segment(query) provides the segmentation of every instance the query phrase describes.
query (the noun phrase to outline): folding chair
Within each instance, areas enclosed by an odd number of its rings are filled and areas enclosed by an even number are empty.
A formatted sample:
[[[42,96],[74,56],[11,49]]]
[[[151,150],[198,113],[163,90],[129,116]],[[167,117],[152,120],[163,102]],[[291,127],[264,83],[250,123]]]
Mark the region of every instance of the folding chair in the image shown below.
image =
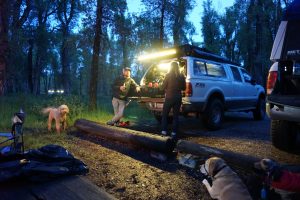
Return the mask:
[[[25,118],[25,114],[21,109],[20,112],[14,114],[13,118],[12,119],[13,123],[11,133],[1,133],[0,136],[5,137],[7,137],[7,139],[1,142],[0,145],[7,143],[11,141],[11,144],[0,148],[0,155],[4,155],[14,153],[24,153],[24,148],[23,129],[23,125]]]

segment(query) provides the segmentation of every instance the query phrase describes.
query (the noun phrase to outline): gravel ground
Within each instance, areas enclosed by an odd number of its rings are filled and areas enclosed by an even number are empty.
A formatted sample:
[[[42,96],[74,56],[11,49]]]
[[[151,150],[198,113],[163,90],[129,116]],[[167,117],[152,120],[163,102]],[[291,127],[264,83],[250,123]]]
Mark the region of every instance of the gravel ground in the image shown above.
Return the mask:
[[[179,155],[174,153],[170,155],[167,161],[160,161],[150,157],[150,152],[136,147],[105,140],[98,137],[77,132],[73,132],[70,141],[71,144],[69,150],[77,157],[85,162],[90,167],[90,172],[87,176],[91,181],[100,187],[104,188],[107,192],[119,199],[207,199],[211,199],[206,189],[201,183],[201,178],[198,169],[191,169],[179,165],[177,159]],[[295,165],[300,165],[300,156],[299,152],[289,153],[284,152],[272,147],[268,133],[269,125],[269,120],[259,121],[254,121],[250,114],[241,114],[239,113],[226,115],[225,121],[221,130],[212,132],[207,131],[198,120],[192,119],[181,119],[181,138],[190,141],[222,149],[262,158],[267,157],[272,158],[280,162]],[[261,184],[259,177],[253,172],[245,171],[235,166],[231,166],[238,174],[247,186],[253,199],[259,199]],[[134,123],[129,128],[159,134],[159,127],[155,121]],[[280,199],[275,194],[271,199]]]
[[[105,189],[109,193],[119,199],[176,199],[180,200],[193,199],[210,199],[206,190],[202,185],[198,178],[199,172],[179,166],[175,155],[171,155],[167,161],[163,162],[150,157],[150,152],[134,147],[122,144],[114,143],[91,136],[87,136],[77,132],[75,139],[69,142],[75,143],[69,149],[74,155],[85,162],[89,166],[90,171],[87,176],[94,184]]]

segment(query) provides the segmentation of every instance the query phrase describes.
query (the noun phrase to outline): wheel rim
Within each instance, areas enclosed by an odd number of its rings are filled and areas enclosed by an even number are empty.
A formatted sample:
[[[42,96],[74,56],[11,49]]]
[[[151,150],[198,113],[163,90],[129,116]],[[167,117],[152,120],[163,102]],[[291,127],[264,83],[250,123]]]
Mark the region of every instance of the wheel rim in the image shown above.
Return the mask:
[[[214,124],[218,124],[220,122],[221,118],[221,108],[217,107],[215,107],[212,111],[212,116],[211,117],[212,121]]]

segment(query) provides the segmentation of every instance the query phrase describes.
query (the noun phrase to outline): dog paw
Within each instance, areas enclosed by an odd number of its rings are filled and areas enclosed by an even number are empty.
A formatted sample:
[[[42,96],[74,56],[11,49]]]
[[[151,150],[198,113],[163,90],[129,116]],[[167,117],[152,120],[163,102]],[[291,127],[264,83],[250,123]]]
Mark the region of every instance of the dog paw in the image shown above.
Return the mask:
[[[205,179],[203,179],[202,182],[207,188],[209,188],[213,185],[212,184],[209,180]]]
[[[205,185],[209,184],[207,180],[208,179],[204,179],[203,178],[202,183]]]

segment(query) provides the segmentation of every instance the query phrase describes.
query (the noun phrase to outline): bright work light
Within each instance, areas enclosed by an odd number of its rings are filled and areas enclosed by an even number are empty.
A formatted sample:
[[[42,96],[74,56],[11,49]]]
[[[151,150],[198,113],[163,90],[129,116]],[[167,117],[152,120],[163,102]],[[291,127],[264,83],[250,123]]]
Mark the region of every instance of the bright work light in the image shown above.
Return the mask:
[[[167,50],[155,53],[143,55],[139,56],[138,59],[139,61],[146,60],[154,58],[162,57],[170,55],[176,54],[176,50],[174,49],[169,49],[171,50]]]
[[[159,69],[163,70],[164,71],[168,71],[170,67],[170,63],[162,63],[158,64]]]

